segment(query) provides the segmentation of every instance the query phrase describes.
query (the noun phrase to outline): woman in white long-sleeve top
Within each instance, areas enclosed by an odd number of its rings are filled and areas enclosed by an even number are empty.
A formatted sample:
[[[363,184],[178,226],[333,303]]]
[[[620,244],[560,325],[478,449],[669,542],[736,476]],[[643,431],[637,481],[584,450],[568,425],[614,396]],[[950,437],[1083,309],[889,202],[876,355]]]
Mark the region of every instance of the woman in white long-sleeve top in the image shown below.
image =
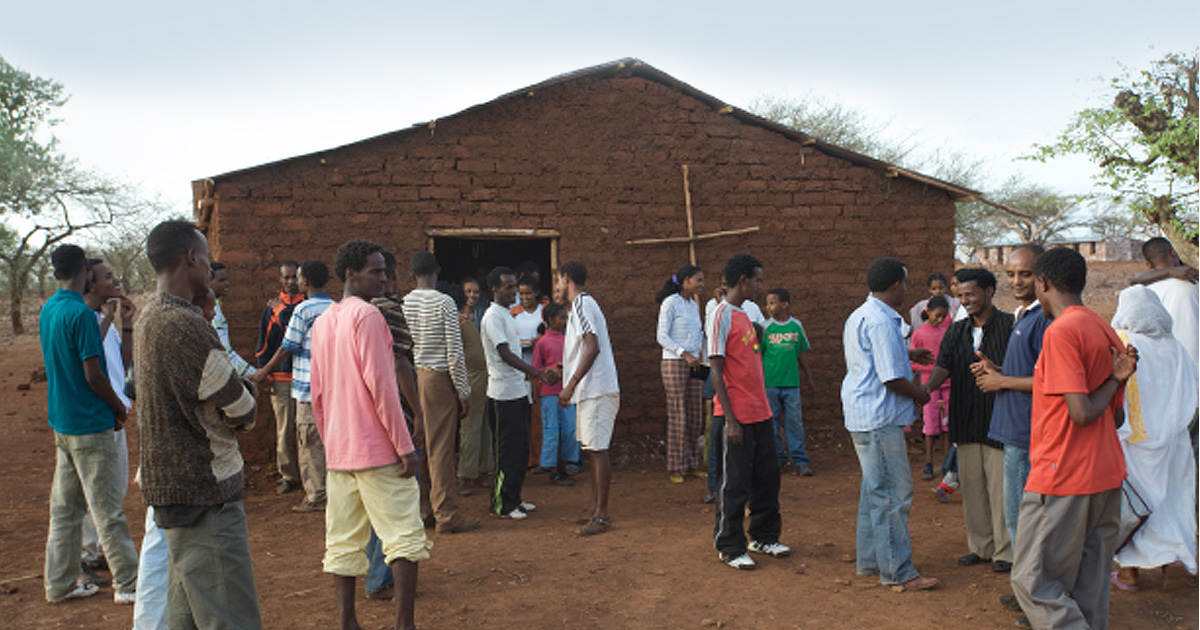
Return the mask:
[[[704,275],[700,268],[690,264],[684,266],[666,282],[656,297],[660,305],[657,333],[657,342],[663,347],[661,367],[667,402],[667,467],[672,483],[682,483],[684,473],[690,473],[697,477],[706,477],[707,473],[700,470],[701,463],[699,437],[703,428],[704,419],[701,396],[703,377],[693,378],[692,372],[701,368],[703,344],[703,324],[696,296],[703,290]]]

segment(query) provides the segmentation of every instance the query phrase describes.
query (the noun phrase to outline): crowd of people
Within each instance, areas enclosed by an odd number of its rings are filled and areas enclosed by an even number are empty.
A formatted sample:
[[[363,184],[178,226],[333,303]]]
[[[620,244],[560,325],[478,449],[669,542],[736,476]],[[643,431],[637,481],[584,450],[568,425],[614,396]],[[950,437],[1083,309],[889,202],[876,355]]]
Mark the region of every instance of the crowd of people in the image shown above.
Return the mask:
[[[522,495],[527,472],[568,487],[588,468],[592,503],[574,522],[580,537],[610,531],[611,441],[621,397],[607,319],[587,289],[588,268],[578,260],[560,264],[544,297],[537,264],[493,268],[483,279],[444,283],[434,254],[417,251],[408,261],[414,289],[401,297],[398,258],[378,244],[355,239],[337,250],[332,271],[344,287],[340,300],[324,293],[332,270],[319,259],[280,264],[280,291],[263,309],[253,367],[232,348],[220,300],[230,292],[229,268],[211,259],[206,238],[191,223],[167,220],[149,232],[146,254],[158,277],[158,288],[139,313],[107,266],[73,245],[59,246],[50,257],[62,287],[42,308],[40,326],[56,455],[44,587],[51,603],[91,596],[111,584],[115,603],[133,604],[135,629],[262,627],[248,545],[242,460],[235,433],[253,429],[258,392],[268,389],[276,425],[277,493],[304,492],[293,511],[326,516],[325,572],[332,574],[339,625],[356,629],[356,576],[365,575],[367,598],[394,598],[396,628],[413,628],[418,567],[433,546],[425,530],[452,536],[477,530],[483,519],[462,513],[457,498],[487,486],[494,517],[522,521],[537,508]],[[1196,574],[1197,295],[1195,271],[1181,264],[1166,239],[1151,239],[1143,249],[1151,270],[1132,278],[1110,326],[1082,304],[1088,266],[1075,250],[1024,245],[1009,254],[1003,271],[1019,308],[1007,314],[994,303],[998,279],[987,269],[970,267],[927,277],[929,294],[903,318],[897,310],[908,296],[908,268],[897,258],[877,258],[867,270],[868,299],[844,320],[843,416],[863,472],[856,526],[856,572],[902,590],[927,590],[940,584],[914,567],[908,523],[914,484],[905,434],[919,421],[926,445],[921,480],[933,481],[935,445],[944,453],[938,495],[961,489],[967,546],[958,563],[1010,574],[1014,594],[1000,598],[1025,628],[1105,628],[1109,587],[1137,590],[1138,571],[1178,563]],[[662,286],[657,332],[667,409],[666,470],[669,483],[704,478],[714,511],[713,543],[720,561],[738,570],[757,566],[751,554],[784,558],[779,492],[783,472],[811,477],[800,394],[814,385],[805,356],[811,345],[785,287],[771,288],[759,310],[765,265],[748,253],[730,257],[702,314],[705,273],[686,264]],[[139,435],[138,483],[147,510],[141,553],[137,553],[121,506],[130,477],[124,423],[135,406]]]

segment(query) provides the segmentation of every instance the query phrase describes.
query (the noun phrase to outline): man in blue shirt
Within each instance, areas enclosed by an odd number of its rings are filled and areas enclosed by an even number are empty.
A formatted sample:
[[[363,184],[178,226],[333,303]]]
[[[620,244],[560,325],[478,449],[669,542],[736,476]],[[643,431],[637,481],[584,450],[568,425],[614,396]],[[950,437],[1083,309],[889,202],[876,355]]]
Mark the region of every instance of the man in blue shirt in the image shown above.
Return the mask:
[[[854,311],[845,322],[843,341],[847,370],[841,391],[845,426],[850,432],[862,470],[862,476],[856,538],[856,570],[859,575],[879,575],[881,583],[911,590],[927,590],[940,584],[936,578],[920,577],[912,562],[911,540],[908,527],[908,516],[912,500],[912,475],[907,456],[903,427],[912,423],[916,415],[914,404],[923,405],[929,401],[928,392],[913,383],[910,359],[926,363],[932,362],[931,352],[924,349],[908,350],[901,333],[902,319],[895,309],[904,299],[907,289],[907,271],[902,262],[894,258],[879,258],[868,268],[867,281],[871,293],[864,304]]]
[[[989,357],[981,355],[980,362],[971,366],[979,389],[985,392],[997,392],[988,437],[1004,444],[1003,500],[1005,523],[1011,541],[1016,542],[1019,509],[1030,467],[1029,452],[1034,368],[1041,351],[1043,333],[1052,320],[1044,315],[1036,297],[1033,272],[1036,260],[1045,250],[1040,245],[1028,244],[1016,248],[1008,257],[1005,268],[1008,283],[1020,305],[1015,313],[1016,321],[1001,367],[995,366]],[[1008,594],[1000,597],[1001,604],[1010,610],[1021,611],[1014,595]]]
[[[118,459],[112,431],[122,429],[126,419],[126,408],[113,390],[106,371],[102,339],[95,312],[83,301],[91,273],[83,249],[73,245],[63,245],[50,254],[55,276],[64,285],[44,305],[39,316],[40,340],[47,377],[48,422],[55,433],[56,467],[50,499],[50,521],[47,541],[44,580],[47,600],[52,603],[95,595],[96,585],[76,583],[81,552],[80,527],[86,510],[90,510],[113,575],[115,603],[131,604],[136,600],[137,556],[121,506],[122,493],[119,484]]]

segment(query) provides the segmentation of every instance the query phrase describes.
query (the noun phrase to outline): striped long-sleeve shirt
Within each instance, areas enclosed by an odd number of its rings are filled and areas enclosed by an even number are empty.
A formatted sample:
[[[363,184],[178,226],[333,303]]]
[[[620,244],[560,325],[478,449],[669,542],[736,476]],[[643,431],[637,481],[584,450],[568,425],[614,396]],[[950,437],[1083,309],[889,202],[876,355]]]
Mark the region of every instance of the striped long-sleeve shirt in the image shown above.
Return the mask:
[[[415,368],[449,372],[459,398],[467,398],[470,393],[457,311],[453,299],[447,295],[433,289],[416,289],[404,297],[403,309],[413,340],[413,359]]]
[[[254,387],[239,378],[217,336],[196,306],[175,296],[159,292],[147,302],[135,326],[136,399],[143,502],[152,506],[215,506],[234,499],[243,492],[243,462],[234,432],[252,429],[256,410]]]

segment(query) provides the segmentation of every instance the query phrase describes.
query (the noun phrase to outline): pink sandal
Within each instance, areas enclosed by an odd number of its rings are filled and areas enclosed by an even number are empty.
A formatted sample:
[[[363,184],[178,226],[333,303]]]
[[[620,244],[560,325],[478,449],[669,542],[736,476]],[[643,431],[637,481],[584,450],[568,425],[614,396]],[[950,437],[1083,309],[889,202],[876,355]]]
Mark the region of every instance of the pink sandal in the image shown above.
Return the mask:
[[[1135,592],[1139,590],[1139,587],[1135,584],[1129,584],[1124,582],[1119,579],[1117,570],[1111,573],[1111,581],[1112,585],[1125,592]]]

